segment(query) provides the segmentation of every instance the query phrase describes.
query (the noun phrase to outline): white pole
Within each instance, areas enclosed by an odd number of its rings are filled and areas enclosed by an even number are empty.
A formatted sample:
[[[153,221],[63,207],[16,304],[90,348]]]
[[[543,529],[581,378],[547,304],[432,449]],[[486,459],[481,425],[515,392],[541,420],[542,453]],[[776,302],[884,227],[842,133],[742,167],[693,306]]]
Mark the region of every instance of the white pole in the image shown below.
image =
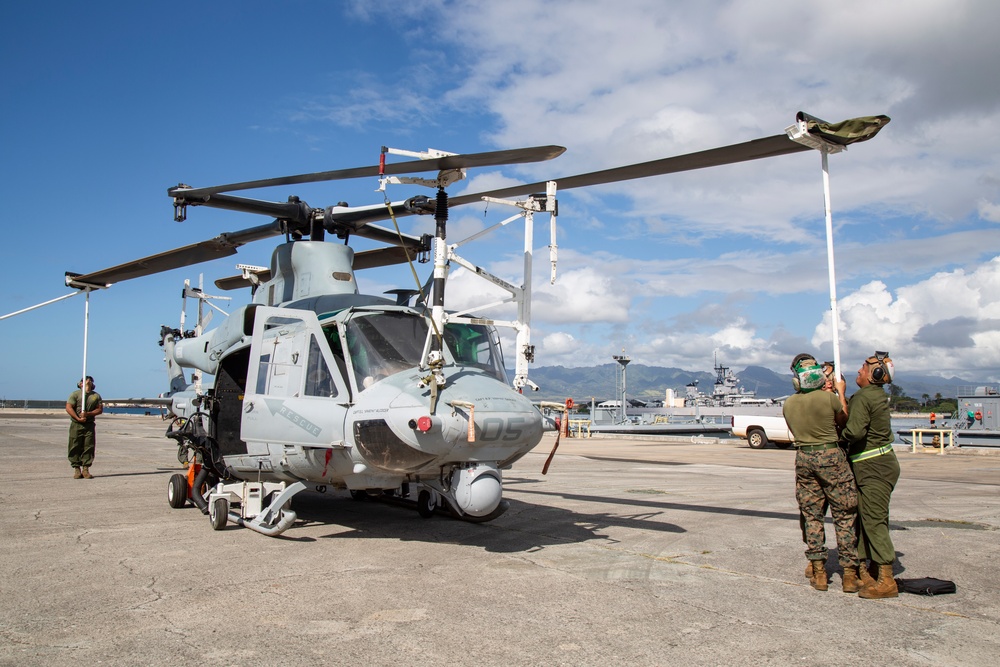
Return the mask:
[[[835,373],[835,377],[838,382],[842,374],[841,369],[839,338],[839,316],[837,302],[832,221],[832,213],[828,158],[828,149],[821,148],[825,207],[826,231],[828,263],[829,284],[831,312],[832,335]]]
[[[0,316],[0,320],[6,319],[21,314],[25,313],[62,300],[76,296],[81,292],[73,292],[73,293],[62,296],[15,312]]]
[[[85,410],[86,391],[87,363],[88,336],[89,328],[89,301],[91,288],[85,288],[86,295],[85,304],[84,325],[83,348],[83,370],[81,384],[81,388],[80,409],[78,414],[82,414]]]
[[[205,301],[204,296],[204,273],[199,273],[199,295],[198,302],[197,321],[195,329],[195,336],[198,337],[203,333],[203,328],[202,324],[204,315],[204,305]],[[194,369],[192,374],[196,393],[201,396],[202,390],[202,378],[200,369]]]

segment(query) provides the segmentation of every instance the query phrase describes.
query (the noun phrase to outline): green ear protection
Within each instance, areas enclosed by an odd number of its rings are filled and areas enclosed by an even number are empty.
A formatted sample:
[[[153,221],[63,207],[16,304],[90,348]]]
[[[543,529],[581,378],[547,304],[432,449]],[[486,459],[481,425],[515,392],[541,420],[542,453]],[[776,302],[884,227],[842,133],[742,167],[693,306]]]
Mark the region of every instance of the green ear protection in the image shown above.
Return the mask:
[[[818,364],[812,355],[804,354],[800,354],[795,357],[790,367],[793,372],[792,384],[796,392],[807,393],[823,387],[826,382],[826,375],[824,374],[822,366]]]

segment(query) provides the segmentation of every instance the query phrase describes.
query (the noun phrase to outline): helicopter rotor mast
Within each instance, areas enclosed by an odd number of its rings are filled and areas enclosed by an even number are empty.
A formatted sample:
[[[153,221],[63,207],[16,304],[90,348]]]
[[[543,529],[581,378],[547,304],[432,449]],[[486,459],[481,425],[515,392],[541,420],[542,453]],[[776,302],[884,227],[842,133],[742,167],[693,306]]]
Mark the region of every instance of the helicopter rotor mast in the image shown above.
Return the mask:
[[[405,176],[393,176],[386,173],[385,155],[389,154],[404,155],[440,163],[441,159],[457,155],[429,148],[428,152],[414,152],[382,146],[379,164],[379,191],[384,193],[388,184],[412,184],[435,188],[436,194],[434,210],[435,224],[435,234],[433,246],[434,263],[433,270],[431,317],[433,328],[424,351],[423,365],[431,370],[431,375],[422,381],[431,386],[431,413],[435,412],[437,391],[446,381],[443,372],[443,332],[447,319],[444,302],[448,270],[449,250],[447,244],[448,196],[446,187],[467,177],[465,166],[442,164],[436,179]]]

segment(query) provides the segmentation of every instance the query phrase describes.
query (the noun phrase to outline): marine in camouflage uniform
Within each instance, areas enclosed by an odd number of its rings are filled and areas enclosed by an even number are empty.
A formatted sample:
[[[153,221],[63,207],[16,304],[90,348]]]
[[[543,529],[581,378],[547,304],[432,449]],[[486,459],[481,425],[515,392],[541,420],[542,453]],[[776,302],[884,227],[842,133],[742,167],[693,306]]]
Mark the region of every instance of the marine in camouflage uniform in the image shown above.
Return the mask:
[[[853,476],[845,454],[838,444],[838,424],[843,424],[847,417],[842,380],[838,383],[836,392],[820,391],[827,380],[813,358],[807,355],[799,355],[792,364],[797,392],[784,402],[783,415],[795,438],[796,454],[796,495],[803,525],[803,537],[807,547],[805,553],[811,567],[807,569],[811,584],[818,590],[827,590],[828,583],[825,565],[828,554],[824,524],[826,507],[829,506],[834,523],[838,549],[838,561],[844,569],[843,588],[846,593],[859,590],[856,524],[858,497]]]

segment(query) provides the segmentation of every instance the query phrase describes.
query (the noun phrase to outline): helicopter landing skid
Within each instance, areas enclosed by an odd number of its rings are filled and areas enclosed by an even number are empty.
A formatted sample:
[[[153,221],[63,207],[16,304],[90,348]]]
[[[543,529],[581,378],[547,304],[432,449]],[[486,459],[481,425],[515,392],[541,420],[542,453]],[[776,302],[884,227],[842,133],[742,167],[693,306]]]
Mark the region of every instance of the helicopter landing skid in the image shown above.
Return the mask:
[[[290,509],[290,503],[293,496],[307,487],[300,481],[289,485],[283,482],[244,482],[231,483],[229,484],[219,483],[208,496],[209,517],[214,530],[222,530],[230,520],[239,525],[269,536],[278,536],[293,524],[297,518],[296,513]],[[264,503],[269,496],[273,499],[265,508]]]

